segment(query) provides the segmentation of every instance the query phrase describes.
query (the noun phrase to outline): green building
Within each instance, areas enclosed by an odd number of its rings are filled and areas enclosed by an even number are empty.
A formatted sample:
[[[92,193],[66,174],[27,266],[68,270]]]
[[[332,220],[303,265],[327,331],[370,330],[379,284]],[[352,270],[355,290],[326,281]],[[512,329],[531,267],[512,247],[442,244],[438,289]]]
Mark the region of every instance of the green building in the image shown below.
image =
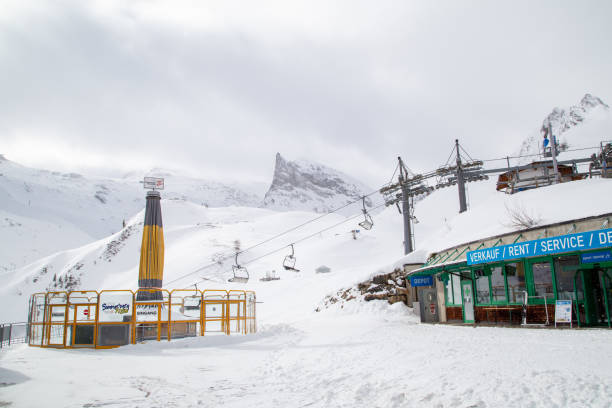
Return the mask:
[[[466,243],[431,254],[425,264],[417,267],[406,265],[407,281],[420,282],[416,277],[434,276],[433,283],[429,285],[429,294],[435,288],[435,300],[428,294],[429,301],[418,295],[422,289],[413,288],[414,297],[422,302],[430,302],[424,310],[436,315],[433,321],[453,323],[519,325],[554,325],[560,317],[558,306],[571,306],[571,321],[573,327],[611,327],[612,301],[612,231],[609,227],[610,214],[596,216],[523,230]]]

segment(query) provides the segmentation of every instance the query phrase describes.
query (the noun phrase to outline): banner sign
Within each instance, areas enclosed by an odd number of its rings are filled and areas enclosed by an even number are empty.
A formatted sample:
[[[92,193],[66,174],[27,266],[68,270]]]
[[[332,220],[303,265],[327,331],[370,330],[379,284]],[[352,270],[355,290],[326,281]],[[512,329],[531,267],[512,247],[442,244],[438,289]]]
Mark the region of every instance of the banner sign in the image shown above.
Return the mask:
[[[130,311],[130,304],[128,303],[102,303],[101,308],[103,313],[121,315],[126,315],[131,312]]]
[[[472,265],[497,262],[510,259],[516,259],[528,257],[544,256],[554,254],[582,250],[587,250],[612,247],[612,228],[560,236],[488,248],[467,252],[467,264]]]
[[[557,323],[565,323],[572,324],[572,300],[557,300],[555,306],[555,327]]]
[[[163,190],[164,188],[164,179],[162,178],[150,177],[144,177],[144,189]]]
[[[410,283],[412,287],[428,286],[432,286],[434,284],[433,277],[433,276],[429,275],[431,276],[411,276],[410,279]]]
[[[601,262],[612,261],[612,253],[609,251],[604,251],[600,252],[597,252],[585,254],[581,254],[581,263],[594,263]]]

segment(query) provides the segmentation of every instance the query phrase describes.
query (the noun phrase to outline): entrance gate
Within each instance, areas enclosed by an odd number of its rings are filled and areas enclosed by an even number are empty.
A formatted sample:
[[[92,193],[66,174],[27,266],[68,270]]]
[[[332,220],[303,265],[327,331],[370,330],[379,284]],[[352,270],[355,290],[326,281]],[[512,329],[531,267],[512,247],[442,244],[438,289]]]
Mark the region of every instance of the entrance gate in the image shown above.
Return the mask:
[[[65,322],[67,315],[67,292],[50,292],[47,298],[47,304],[45,320],[46,326],[43,341],[43,346],[64,348],[65,344],[66,328]]]
[[[95,347],[94,339],[95,339],[97,305],[98,301],[98,293],[94,291],[84,291],[80,292],[70,292],[68,305],[66,346],[89,348]]]

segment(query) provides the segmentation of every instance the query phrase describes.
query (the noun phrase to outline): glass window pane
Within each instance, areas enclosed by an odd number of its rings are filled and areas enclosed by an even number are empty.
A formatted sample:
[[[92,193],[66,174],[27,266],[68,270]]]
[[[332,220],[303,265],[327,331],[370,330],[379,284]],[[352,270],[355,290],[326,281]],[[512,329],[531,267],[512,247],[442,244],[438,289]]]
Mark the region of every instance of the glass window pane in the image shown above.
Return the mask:
[[[446,286],[446,292],[445,290],[446,296],[446,303],[449,304],[453,304],[453,294],[452,279],[452,275],[449,275],[449,278],[446,283],[445,288]]]
[[[462,304],[461,291],[460,281],[460,277],[456,275],[453,275],[452,280],[453,282],[453,286],[454,304],[458,304],[458,305]]]
[[[523,303],[524,295],[523,291],[526,291],[525,280],[525,272],[523,262],[517,263],[510,263],[505,265],[507,279],[509,302],[512,303]]]
[[[556,279],[557,299],[568,299],[575,300],[574,285],[574,277],[580,264],[579,257],[576,255],[572,256],[563,256],[555,259],[554,262]],[[582,301],[583,295],[581,277],[577,276],[578,298]]]
[[[541,263],[536,263],[532,264],[532,269],[535,291],[535,296],[542,296],[553,297],[553,289],[552,280],[551,267],[549,262],[543,262]]]
[[[477,304],[490,304],[489,276],[477,276],[482,274],[482,270],[476,270],[476,278],[477,300]]]
[[[503,270],[502,266],[497,266],[492,268],[491,280],[491,284],[492,298],[493,302],[505,302],[506,300],[505,282]]]

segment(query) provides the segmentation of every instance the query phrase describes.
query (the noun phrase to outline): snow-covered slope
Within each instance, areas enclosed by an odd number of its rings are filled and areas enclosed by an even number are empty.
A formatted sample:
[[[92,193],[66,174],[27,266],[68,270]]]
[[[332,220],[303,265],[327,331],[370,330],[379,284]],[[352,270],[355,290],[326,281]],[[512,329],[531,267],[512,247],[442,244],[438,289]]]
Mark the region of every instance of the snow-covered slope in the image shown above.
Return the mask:
[[[457,189],[445,189],[437,191],[417,206],[415,212],[421,222],[415,226],[417,241],[417,251],[397,261],[397,265],[404,263],[424,263],[428,255],[463,243],[511,232],[524,228],[513,224],[510,219],[510,213],[514,211],[524,212],[537,221],[537,225],[547,225],[570,220],[611,213],[612,209],[609,203],[612,199],[612,179],[594,178],[543,187],[526,191],[511,195],[495,192],[495,179],[484,182],[469,184],[470,206],[467,212],[458,214]]]
[[[264,198],[263,207],[278,210],[297,210],[312,211],[320,213],[325,213],[359,199],[365,195],[371,193],[372,189],[338,171],[323,165],[304,160],[294,161],[287,160],[277,153],[272,183]],[[366,202],[366,206],[372,206],[372,201],[368,198]]]
[[[555,107],[551,113],[547,115],[538,131],[532,132],[522,143],[516,156],[537,155],[541,153],[543,136],[548,128],[549,124],[562,150],[570,150],[579,148],[599,146],[600,142],[604,140],[612,140],[612,114],[607,104],[599,98],[587,93],[577,105],[570,106],[566,109]],[[559,160],[566,160],[584,156],[585,152],[562,152],[559,156]],[[529,163],[539,157],[526,157],[521,159],[521,163]]]
[[[242,285],[227,283],[232,274],[234,240],[239,240],[243,249],[266,240],[287,229],[320,216],[313,213],[293,211],[277,212],[266,209],[243,207],[209,208],[180,200],[162,200],[162,216],[164,221],[165,255],[164,281],[168,288],[187,287],[204,278],[202,285],[224,288],[236,288]],[[240,255],[239,263],[248,267],[252,279],[247,286],[256,289],[265,284],[259,282],[259,278],[274,269],[290,287],[296,283],[293,279],[303,279],[304,288],[310,284],[305,282],[315,276],[314,269],[323,264],[331,268],[336,278],[330,286],[312,291],[311,299],[313,306],[329,291],[344,285],[347,277],[342,271],[350,271],[356,281],[370,273],[382,259],[395,258],[401,254],[401,237],[394,230],[397,219],[395,212],[377,215],[376,224],[382,231],[377,239],[367,231],[361,232],[357,240],[353,240],[350,230],[356,227],[357,219],[322,233],[316,233],[347,219],[340,215],[330,215]],[[143,219],[142,211],[131,219],[124,229],[106,238],[71,250],[59,252],[1,276],[5,283],[0,291],[0,321],[25,319],[27,299],[31,293],[48,289],[64,290],[69,289],[136,288]],[[287,245],[295,242],[298,273],[287,273],[282,268],[282,261],[290,251]],[[250,260],[278,249],[276,253],[251,264]],[[354,204],[354,214],[360,214],[359,204]],[[297,242],[309,236],[313,236],[302,242]],[[331,282],[329,278],[322,277],[324,281]]]
[[[265,187],[257,183],[223,183],[215,181],[185,176],[172,171],[159,168],[154,168],[145,173],[146,176],[161,177],[165,179],[165,189],[163,192],[163,197],[168,199],[189,201],[198,204],[209,207],[245,206],[252,207],[257,207],[260,205]],[[139,187],[138,194],[142,197],[142,191],[138,183],[142,180],[142,174],[131,174],[122,179],[122,181]]]
[[[123,220],[129,219],[144,207],[144,193],[140,184],[143,174],[129,176],[119,179],[93,179],[74,173],[59,173],[25,167],[8,160],[0,155],[0,240],[3,244],[0,248],[0,271],[13,269],[60,250],[72,248],[107,236],[120,230],[123,226]],[[165,177],[167,189],[163,192],[165,198],[188,201],[204,206],[223,206],[236,205],[259,206],[262,197],[254,193],[247,192],[236,186],[176,175],[166,171],[155,169],[145,174]]]

